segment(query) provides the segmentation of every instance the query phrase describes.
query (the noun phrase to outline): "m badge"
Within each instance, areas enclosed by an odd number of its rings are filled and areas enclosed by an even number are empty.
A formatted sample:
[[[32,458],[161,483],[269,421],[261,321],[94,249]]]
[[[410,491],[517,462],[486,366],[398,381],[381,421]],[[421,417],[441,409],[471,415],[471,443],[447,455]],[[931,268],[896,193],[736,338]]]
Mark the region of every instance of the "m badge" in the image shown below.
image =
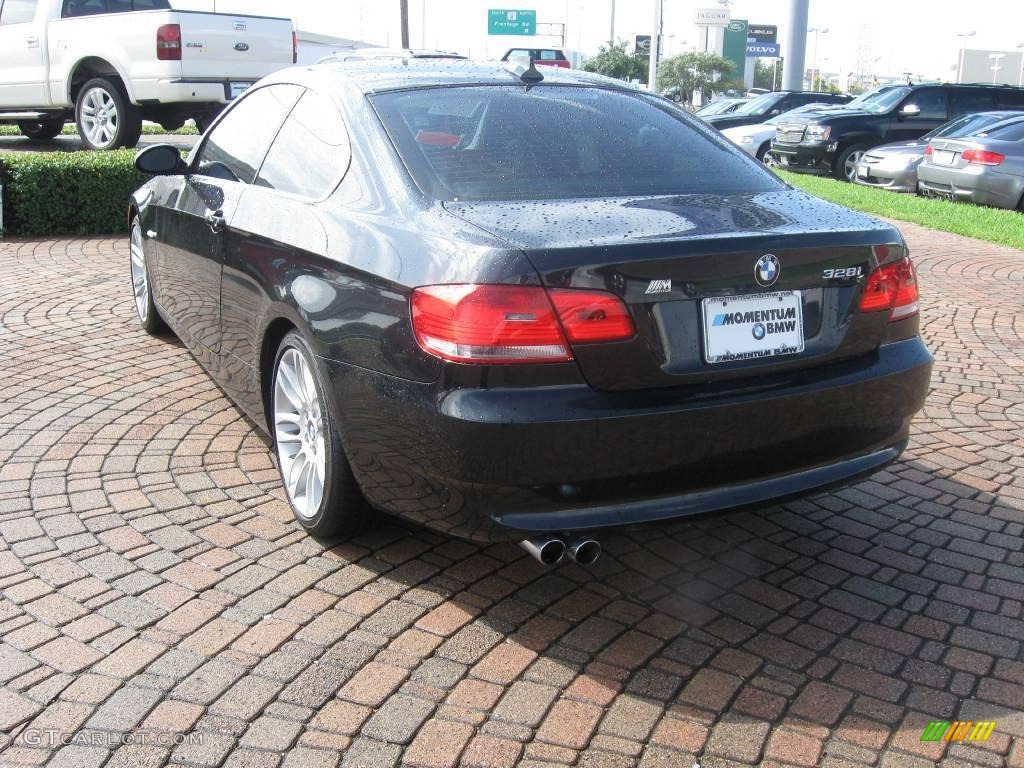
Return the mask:
[[[669,279],[657,279],[651,280],[645,292],[645,295],[668,293],[670,293],[672,289],[672,281]]]

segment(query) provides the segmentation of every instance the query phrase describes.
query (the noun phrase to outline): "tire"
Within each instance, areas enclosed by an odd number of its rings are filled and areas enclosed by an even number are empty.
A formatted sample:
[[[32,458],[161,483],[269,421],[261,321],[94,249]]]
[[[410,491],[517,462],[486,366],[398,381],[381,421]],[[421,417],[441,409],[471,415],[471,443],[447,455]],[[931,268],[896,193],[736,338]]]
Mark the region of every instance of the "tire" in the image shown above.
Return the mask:
[[[202,113],[194,115],[193,119],[200,134],[205,134],[219,113],[214,112],[212,113]]]
[[[142,119],[137,109],[129,102],[121,84],[105,78],[95,78],[86,82],[80,91],[76,103],[75,116],[79,134],[84,145],[89,149],[102,150],[136,146],[142,133]]]
[[[149,278],[148,265],[145,254],[141,225],[137,215],[132,221],[130,229],[130,270],[136,314],[143,329],[153,335],[167,332],[168,328],[156,309],[152,293],[152,284]]]
[[[283,338],[275,359],[270,396],[269,418],[279,470],[288,502],[297,520],[310,534],[319,538],[345,538],[362,531],[370,521],[370,508],[359,487],[344,453],[337,424],[322,376],[310,347],[299,333],[292,331]]]
[[[844,148],[837,156],[835,162],[833,170],[833,174],[836,179],[842,181],[850,182],[854,181],[856,173],[856,164],[868,147],[862,144],[855,144]]]
[[[59,135],[62,131],[65,123],[64,119],[52,119],[54,120],[32,121],[20,121],[16,124],[23,135],[31,139],[40,140],[47,140],[52,139]]]
[[[778,167],[778,163],[774,156],[770,150],[770,142],[765,142],[759,149],[755,158],[766,167],[772,169]]]

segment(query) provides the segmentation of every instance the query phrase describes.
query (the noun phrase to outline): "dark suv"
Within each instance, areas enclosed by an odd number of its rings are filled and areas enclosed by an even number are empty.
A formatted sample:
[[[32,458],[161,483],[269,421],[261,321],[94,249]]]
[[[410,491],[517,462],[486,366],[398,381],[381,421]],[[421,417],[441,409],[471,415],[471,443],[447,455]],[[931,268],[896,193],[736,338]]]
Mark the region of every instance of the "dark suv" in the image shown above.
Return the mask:
[[[850,101],[851,96],[824,92],[800,91],[775,91],[762,94],[748,101],[730,113],[704,117],[705,122],[720,130],[733,127],[758,124],[793,109],[814,103],[840,106]]]
[[[915,85],[888,85],[858,98],[852,108],[797,117],[778,126],[771,148],[782,167],[793,171],[823,175],[830,174],[841,180],[852,181],[855,177],[857,163],[866,150],[878,145],[915,139],[947,122],[965,114],[998,110],[1024,110],[1024,88],[1009,86],[943,84],[932,83]]]

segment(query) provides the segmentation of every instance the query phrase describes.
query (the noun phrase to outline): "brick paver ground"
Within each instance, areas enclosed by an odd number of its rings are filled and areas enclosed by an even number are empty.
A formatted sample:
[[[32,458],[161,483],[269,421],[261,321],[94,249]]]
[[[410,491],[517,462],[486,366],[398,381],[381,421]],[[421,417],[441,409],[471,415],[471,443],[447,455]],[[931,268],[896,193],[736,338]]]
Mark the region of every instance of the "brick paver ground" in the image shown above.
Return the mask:
[[[122,238],[0,243],[0,763],[72,766],[317,766],[452,765],[723,766],[752,763],[838,766],[1024,765],[1024,312],[1024,253],[906,225],[924,293],[924,330],[936,357],[933,391],[903,461],[853,487],[784,505],[604,536],[605,555],[594,568],[563,567],[545,572],[513,545],[482,547],[389,521],[356,540],[327,548],[302,533],[285,505],[268,449],[175,339],[152,339],[137,329],[129,290],[127,244]],[[973,745],[920,742],[929,719],[997,719],[991,740]],[[126,738],[123,746],[95,734],[201,733],[182,744]]]

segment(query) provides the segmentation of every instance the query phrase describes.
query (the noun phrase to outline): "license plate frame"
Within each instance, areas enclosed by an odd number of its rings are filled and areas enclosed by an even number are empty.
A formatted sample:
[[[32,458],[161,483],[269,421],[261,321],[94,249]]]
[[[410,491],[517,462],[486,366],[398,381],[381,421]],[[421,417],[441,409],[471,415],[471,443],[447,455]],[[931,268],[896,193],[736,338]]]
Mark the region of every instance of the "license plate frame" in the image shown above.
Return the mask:
[[[229,84],[229,99],[232,101],[239,97],[254,84],[251,82],[239,82],[231,81]]]
[[[708,298],[701,301],[703,354],[705,363],[712,365],[733,362],[746,362],[795,355],[804,351],[805,343],[802,310],[802,292],[797,290]]]
[[[952,150],[947,150],[933,149],[932,156],[932,164],[944,167],[952,167],[956,161],[956,155],[957,153]]]

